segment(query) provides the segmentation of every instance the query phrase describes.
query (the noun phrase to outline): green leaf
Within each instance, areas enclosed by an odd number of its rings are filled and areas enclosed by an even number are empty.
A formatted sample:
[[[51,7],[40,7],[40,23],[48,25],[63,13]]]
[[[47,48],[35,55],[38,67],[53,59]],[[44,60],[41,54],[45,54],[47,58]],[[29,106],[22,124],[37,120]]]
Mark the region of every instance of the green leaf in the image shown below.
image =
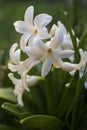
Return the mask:
[[[86,31],[84,32],[83,33],[81,37],[80,42],[79,44],[80,48],[87,49],[87,31]]]
[[[49,115],[53,115],[55,109],[58,104],[58,99],[61,87],[63,82],[61,82],[64,80],[66,72],[65,74],[64,71],[59,70],[57,69],[53,69],[45,78],[45,86],[44,84],[45,88],[44,86],[45,89],[45,93],[46,97],[45,95],[46,99],[47,112]],[[62,80],[61,79],[62,76]]]
[[[10,126],[0,124],[0,130],[22,130],[20,128],[16,128],[15,126],[15,128]]]
[[[30,128],[39,128],[37,129],[43,128],[49,130],[55,130],[64,125],[64,123],[60,120],[53,116],[43,115],[32,115],[34,116],[30,116],[21,120],[20,122]]]
[[[0,88],[0,98],[13,102],[16,102],[16,98],[14,94],[13,95],[13,91],[12,88]]]
[[[59,98],[60,100],[60,102],[57,107],[55,111],[55,115],[60,118],[64,116],[68,111],[69,109],[73,104],[73,102],[75,95],[76,87],[78,79],[79,81],[78,70],[72,78],[71,77],[70,85],[67,87],[63,86],[65,87],[60,91],[62,91]]]
[[[5,102],[6,103],[3,103],[1,107],[12,114],[12,115],[22,118],[20,117],[25,117],[31,114],[25,110],[24,107],[20,107],[20,106],[9,103]]]

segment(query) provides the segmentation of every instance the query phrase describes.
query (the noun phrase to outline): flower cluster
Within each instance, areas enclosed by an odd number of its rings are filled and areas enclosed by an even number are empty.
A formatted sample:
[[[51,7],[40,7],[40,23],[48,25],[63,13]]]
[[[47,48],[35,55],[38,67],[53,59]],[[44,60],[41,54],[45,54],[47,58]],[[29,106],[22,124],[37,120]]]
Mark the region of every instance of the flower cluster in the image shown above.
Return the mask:
[[[13,72],[9,74],[9,77],[12,81],[15,86],[14,92],[17,97],[17,100],[20,105],[23,105],[22,97],[24,90],[30,91],[29,90],[29,86],[30,86],[34,85],[37,81],[43,77],[47,76],[49,72],[50,72],[52,68],[60,68],[68,72],[72,75],[74,75],[75,71],[78,70],[84,70],[87,62],[87,52],[82,50],[83,49],[79,49],[80,60],[79,63],[74,63],[74,56],[76,52],[75,51],[73,45],[72,40],[69,33],[66,28],[63,24],[62,22],[58,21],[56,26],[55,23],[48,32],[47,25],[51,22],[52,18],[51,16],[45,13],[40,14],[34,17],[34,8],[35,7],[31,6],[26,10],[24,17],[24,21],[17,21],[14,23],[15,29],[18,32],[22,34],[21,38],[20,39],[20,46],[18,43],[14,43],[11,48],[10,51],[10,55],[11,63],[8,64],[8,68]],[[29,75],[29,70],[41,63],[42,63],[41,72],[41,76]],[[26,54],[26,59],[22,60],[24,59],[21,60],[21,52],[25,54]],[[14,72],[18,73],[20,78],[15,77]],[[77,47],[79,46],[79,42],[78,38],[76,39],[77,43]],[[19,49],[18,47],[19,45]]]

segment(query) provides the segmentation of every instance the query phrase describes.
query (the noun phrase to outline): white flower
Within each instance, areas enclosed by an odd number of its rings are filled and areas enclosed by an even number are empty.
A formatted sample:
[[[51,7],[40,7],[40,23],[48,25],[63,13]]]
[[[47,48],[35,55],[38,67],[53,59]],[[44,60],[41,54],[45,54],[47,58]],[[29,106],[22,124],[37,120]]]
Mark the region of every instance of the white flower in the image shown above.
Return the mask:
[[[8,75],[12,82],[15,86],[14,91],[14,93],[17,97],[17,101],[19,105],[23,106],[23,104],[22,97],[25,90],[24,85],[23,87],[22,79],[18,79],[14,77],[13,73],[9,73]],[[39,76],[31,76],[27,75],[26,78],[26,82],[28,87],[30,87],[36,84],[37,82],[40,78]]]
[[[58,21],[56,26],[54,23],[50,31],[51,36],[52,35],[54,35],[54,34],[57,28],[58,29],[59,28],[63,33],[63,43],[61,45],[61,49],[65,50],[69,49],[73,49],[73,45],[72,40],[70,36],[69,32],[67,32],[67,30],[63,23],[60,21]],[[72,61],[73,63],[74,59],[74,55],[73,54],[70,58],[69,56],[70,61]],[[79,46],[79,40],[77,37],[76,40],[77,46]],[[71,30],[73,34],[74,35],[75,35],[73,30]]]
[[[28,55],[30,57],[35,60],[40,61],[38,60],[42,61],[41,60],[44,62],[42,68],[41,74],[42,76],[46,76],[49,72],[51,69],[52,65],[57,68],[59,68],[64,65],[63,64],[62,58],[66,58],[71,56],[74,52],[73,50],[61,50],[60,47],[62,43],[63,39],[63,34],[61,30],[59,29],[57,29],[53,38],[49,42],[45,43],[38,38],[34,40],[34,43],[30,46],[26,47],[26,52]]]
[[[64,69],[66,71],[70,72],[71,76],[72,75],[74,74],[76,70],[80,70],[84,68],[85,68],[85,67],[87,63],[87,52],[83,52],[82,48],[81,50],[80,48],[79,51],[81,59],[79,63],[77,64],[66,62],[64,62],[62,69]]]
[[[33,6],[30,6],[26,11],[24,17],[24,21],[16,21],[14,24],[16,31],[23,34],[23,36],[22,36],[20,41],[21,47],[22,50],[25,51],[25,47],[29,38],[32,36],[36,36],[40,38],[41,39],[46,39],[50,38],[50,35],[49,35],[46,27],[50,22],[52,19],[52,17],[50,15],[46,14],[41,14],[37,15],[33,20],[34,10]]]
[[[22,50],[18,49],[17,50],[18,44],[16,43],[14,43],[11,48],[10,51],[10,58],[12,62],[13,63],[9,63],[8,66],[8,68],[13,72],[18,72],[19,75],[20,73],[22,80],[23,84],[26,90],[28,90],[28,87],[26,83],[26,75],[32,67],[38,64],[38,61],[34,62],[33,63],[32,59],[28,58],[24,61],[20,61],[20,51]]]
[[[61,44],[62,49],[72,49],[73,47],[72,41],[70,37],[70,35],[67,31],[64,25],[63,26],[63,22],[62,24],[59,20],[57,23],[57,25],[54,24],[51,29],[50,33],[51,33],[53,36],[55,32],[58,27],[63,33],[63,41],[62,46]]]

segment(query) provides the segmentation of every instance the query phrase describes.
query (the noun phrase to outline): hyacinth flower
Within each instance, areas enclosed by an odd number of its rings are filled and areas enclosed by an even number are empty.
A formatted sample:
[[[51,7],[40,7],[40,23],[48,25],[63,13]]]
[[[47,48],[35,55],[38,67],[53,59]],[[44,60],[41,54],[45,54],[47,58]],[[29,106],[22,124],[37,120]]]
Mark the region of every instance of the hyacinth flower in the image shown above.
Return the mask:
[[[22,99],[23,94],[25,90],[24,85],[22,81],[22,79],[18,79],[14,77],[13,73],[9,73],[9,75],[8,75],[11,80],[15,86],[14,91],[14,93],[17,97],[17,101],[19,105],[23,106],[24,105]],[[38,82],[39,79],[40,81],[40,77],[38,76],[31,76],[27,75],[26,78],[26,80],[27,86],[30,87],[34,85]],[[29,92],[29,88],[28,89]]]
[[[83,52],[82,48],[81,50],[80,48],[79,51],[81,59],[79,63],[77,64],[66,62],[64,62],[63,70],[64,69],[66,71],[70,72],[71,76],[72,75],[74,74],[76,70],[80,70],[84,68],[85,68],[85,67],[87,63],[87,58],[86,60],[87,54],[87,52]]]
[[[61,45],[62,49],[73,49],[73,46],[71,38],[69,32],[67,32],[67,30],[63,23],[60,21],[58,21],[56,26],[54,23],[50,31],[51,36],[52,34],[53,36],[57,28],[58,28],[62,31],[64,35],[62,36],[64,36],[62,46]],[[77,43],[77,47],[79,44],[79,40],[80,39],[76,38]],[[72,30],[73,35],[74,33],[74,31]]]
[[[61,46],[61,49],[65,50],[68,49],[73,49],[74,48],[73,45],[72,40],[70,34],[67,30],[63,23],[60,21],[58,21],[56,26],[56,24],[53,24],[52,29],[51,27],[50,33],[51,35],[55,35],[54,34],[57,28],[58,29],[59,28],[63,33],[63,42]],[[78,47],[79,45],[79,40],[76,36],[76,43]],[[73,62],[74,60],[74,55],[71,56],[71,57],[68,58]],[[75,35],[73,30],[71,30],[73,35]]]
[[[35,61],[39,61],[39,60],[41,61],[42,59],[43,63],[43,64],[41,72],[41,76],[46,76],[49,72],[51,69],[52,65],[57,68],[61,68],[62,65],[63,67],[63,63],[62,58],[67,58],[71,56],[74,52],[73,50],[63,50],[59,49],[61,48],[61,46],[63,39],[63,34],[60,29],[57,29],[54,36],[51,40],[52,41],[47,41],[49,42],[45,43],[39,39],[38,38],[34,40],[34,42],[31,46],[27,46],[26,49],[26,51],[28,55],[31,59],[35,59]]]
[[[49,15],[44,13],[43,15],[43,13],[36,16],[34,17],[36,18],[33,18],[34,12],[34,8],[35,7],[31,6],[26,10],[24,17],[24,21],[16,21],[14,24],[16,31],[23,34],[20,41],[20,45],[25,46],[30,38],[33,37],[39,37],[41,39],[46,39],[50,38],[50,34],[48,32],[46,27],[50,22],[52,19],[53,18]],[[22,50],[25,51],[25,49],[23,46]]]
[[[22,50],[18,49],[17,50],[18,44],[16,43],[14,43],[11,48],[10,50],[10,54],[11,62],[13,62],[8,64],[8,68],[13,72],[18,72],[18,73],[21,77],[24,87],[27,91],[29,90],[27,85],[26,82],[26,75],[32,67],[36,65],[38,62],[39,61],[33,62],[32,63],[32,59],[29,58],[24,61],[20,61],[20,51]]]
[[[20,40],[20,49],[17,49],[18,45],[17,43],[13,44],[10,50],[10,58],[12,63],[10,63],[9,62],[8,67],[13,73],[16,72],[21,76],[21,83],[27,91],[29,91],[29,90],[27,82],[27,75],[32,68],[36,66],[40,63],[43,62],[43,64],[41,70],[41,76],[43,77],[47,76],[50,71],[51,71],[52,67],[53,65],[53,67],[58,69],[59,68],[63,69],[63,70],[68,72],[73,75],[76,71],[76,70],[80,70],[82,67],[86,65],[87,61],[86,58],[87,54],[85,51],[84,53],[82,49],[79,49],[79,51],[81,59],[79,63],[68,62],[65,60],[64,62],[64,59],[71,58],[69,57],[74,56],[74,52],[75,53],[70,35],[67,31],[64,25],[59,21],[58,20],[57,25],[54,24],[51,29],[50,34],[48,32],[46,27],[50,22],[52,19],[52,17],[50,15],[46,14],[41,14],[37,15],[33,20],[34,9],[33,6],[30,6],[26,11],[24,17],[24,21],[16,21],[14,24],[16,31],[23,34]],[[21,56],[21,51],[23,51],[27,56],[27,58],[23,61],[22,62],[20,58]],[[46,40],[49,38],[50,38],[48,41]]]
[[[61,21],[58,21],[56,26],[55,24],[54,24],[51,29],[50,31],[51,35],[54,35],[56,29],[58,28],[62,31],[64,35],[62,36],[64,36],[62,46],[61,45],[62,49],[73,49],[73,46],[72,41],[70,35],[67,31],[65,27]]]

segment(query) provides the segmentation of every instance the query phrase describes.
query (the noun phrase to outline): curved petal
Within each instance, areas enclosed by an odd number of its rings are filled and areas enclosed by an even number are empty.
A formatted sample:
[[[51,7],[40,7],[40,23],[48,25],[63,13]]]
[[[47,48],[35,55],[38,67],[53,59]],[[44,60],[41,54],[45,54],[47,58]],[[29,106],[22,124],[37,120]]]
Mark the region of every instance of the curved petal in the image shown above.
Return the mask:
[[[80,48],[79,51],[81,59],[79,64],[78,65],[79,70],[81,68],[85,68],[85,67],[87,63],[87,52],[83,52],[82,48],[81,50]]]
[[[63,34],[61,30],[59,29],[57,29],[53,38],[50,44],[51,48],[54,49],[59,48],[61,45],[63,41]]]
[[[52,63],[51,59],[50,58],[46,58],[46,59],[43,64],[41,72],[41,76],[44,77],[48,74],[51,69]]]
[[[22,101],[22,97],[24,90],[21,94],[17,95],[17,101],[20,106],[24,106],[23,99]]]
[[[20,86],[21,80],[14,77],[13,73],[9,73],[8,76],[10,78],[14,85],[19,86]]]
[[[58,21],[57,23],[59,28],[63,31],[64,35],[65,33],[66,35],[67,31],[65,27],[61,21]]]
[[[51,22],[52,18],[53,17],[47,14],[40,14],[36,16],[34,20],[34,23],[37,28],[42,28],[49,24]]]
[[[24,71],[21,76],[23,86],[25,89],[25,90],[29,91],[29,90],[26,80],[26,76],[27,72]]]
[[[28,85],[29,83],[29,87],[35,85],[38,81],[38,79],[39,81],[41,77],[37,76],[27,76],[27,80],[26,78],[27,82]]]
[[[20,59],[20,49],[16,50],[18,46],[18,44],[16,43],[14,43],[11,48],[10,51],[10,57],[12,62],[16,64],[18,64]]]
[[[64,49],[72,49],[73,47],[72,41],[70,37],[70,35],[64,35],[64,37],[62,47]]]
[[[24,19],[26,23],[30,26],[33,26],[33,19],[34,11],[34,7],[33,6],[29,6],[25,12]]]
[[[8,75],[11,80],[15,86],[13,93],[14,91],[14,93],[17,97],[17,101],[19,105],[23,106],[22,96],[24,91],[23,85],[22,84],[22,80],[20,79],[16,79],[13,74],[14,73],[9,73]]]
[[[33,58],[34,56],[34,59],[41,60],[39,59],[43,58],[44,54],[43,56],[43,51],[41,54],[41,50],[38,49],[40,48],[34,47],[28,46],[27,48],[26,46],[26,51],[27,55],[31,58],[32,57]]]
[[[12,72],[14,72],[18,71],[18,68],[20,68],[19,65],[14,65],[10,63],[9,62],[8,67]]]
[[[23,62],[24,69],[25,67],[25,72],[28,72],[30,69],[38,64],[39,64],[40,61],[36,60],[31,57],[27,59]]]
[[[54,35],[57,28],[58,28],[57,25],[53,24],[52,28],[51,26],[50,34],[53,35]]]
[[[28,41],[31,36],[31,34],[27,33],[26,33],[23,35],[22,36],[20,40],[20,46],[22,51],[25,52],[26,45]]]
[[[61,60],[62,59],[55,56],[56,57],[52,58],[52,63],[55,68],[61,68],[63,65],[63,61]]]
[[[36,37],[35,39],[34,37],[33,44],[32,45],[38,48],[40,48],[38,49],[42,51],[42,52],[47,50],[49,48],[47,46],[40,38]]]
[[[44,42],[39,39],[40,38],[35,38],[31,46],[26,47],[26,52],[28,55],[28,56],[32,57],[36,57],[36,59],[40,59],[43,58],[44,55],[48,48],[44,43]]]
[[[68,72],[71,72],[69,71],[73,72],[75,69],[76,71],[76,69],[78,65],[79,64],[68,63],[70,62],[64,62],[63,67],[62,65],[62,69]]]
[[[72,50],[59,50],[57,51],[56,49],[55,54],[55,55],[61,58],[67,58],[73,55],[74,53],[74,51]]]
[[[24,33],[28,32],[28,30],[26,26],[26,23],[22,21],[16,21],[13,25],[15,26],[15,30],[20,33]]]
[[[38,30],[38,34],[36,35],[38,35],[40,39],[49,39],[51,36],[48,32],[47,28],[46,29],[45,27],[41,29],[40,27]]]

